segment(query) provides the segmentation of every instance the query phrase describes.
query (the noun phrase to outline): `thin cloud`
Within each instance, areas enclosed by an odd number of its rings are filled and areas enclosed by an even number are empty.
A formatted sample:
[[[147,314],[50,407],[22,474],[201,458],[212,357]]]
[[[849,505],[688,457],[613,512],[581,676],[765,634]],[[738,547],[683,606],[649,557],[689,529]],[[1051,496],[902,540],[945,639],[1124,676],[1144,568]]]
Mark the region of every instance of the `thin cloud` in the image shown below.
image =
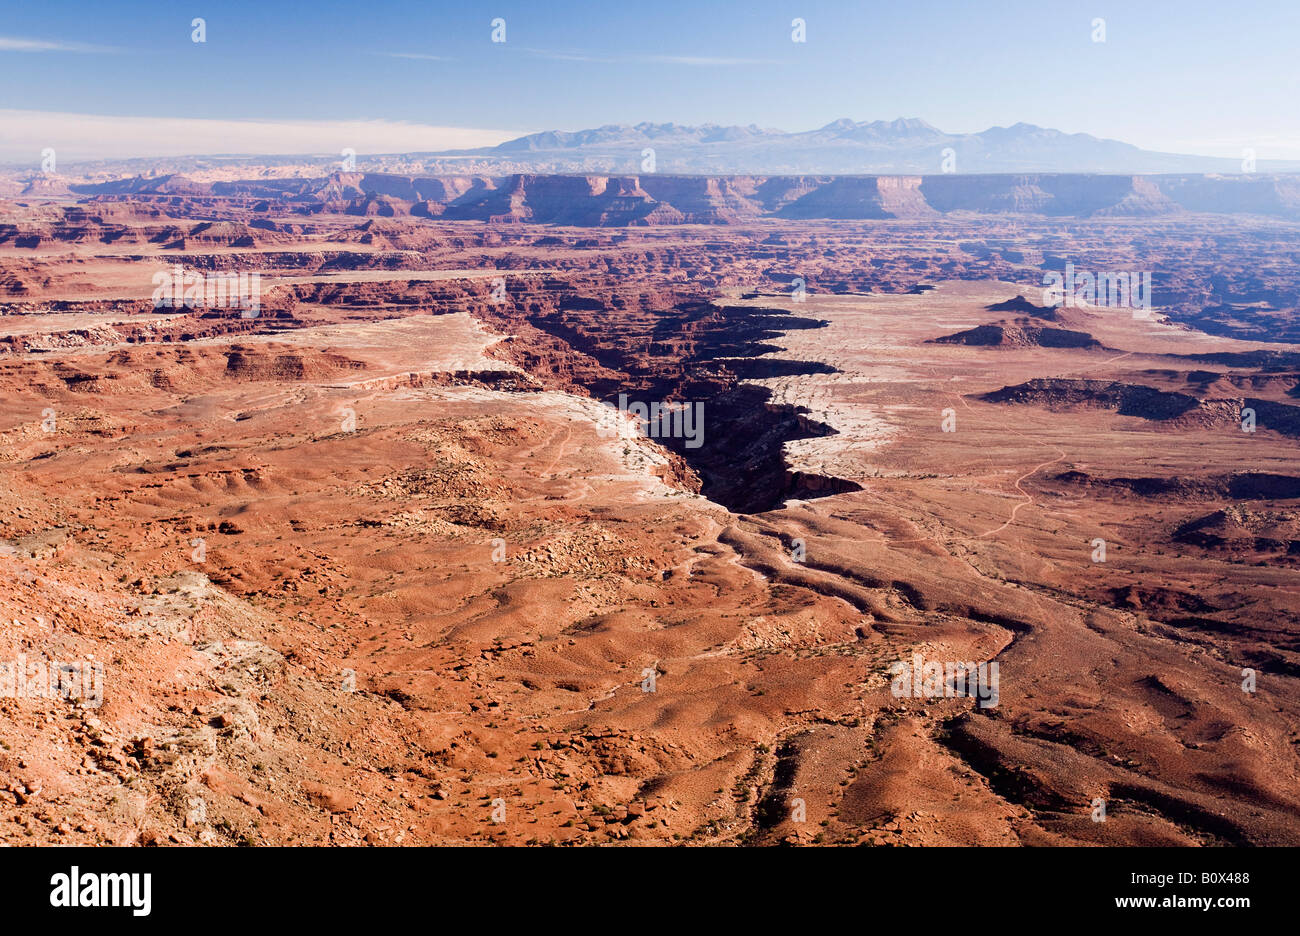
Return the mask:
[[[578,51],[559,51],[527,48],[522,51],[536,56],[553,60],[606,64],[657,64],[680,65],[696,67],[722,67],[756,65],[780,65],[785,63],[777,60],[712,56],[697,56],[631,53],[614,56],[599,55]]]
[[[614,60],[596,57],[581,53],[559,52],[535,49],[524,49],[523,51],[535,56],[548,59],[562,61],[589,62],[609,62]]]
[[[673,55],[647,55],[645,56],[634,56],[632,60],[652,63],[675,64],[706,67],[719,66],[764,65],[779,65],[784,63],[776,60],[744,58],[712,57],[704,57]]]
[[[457,61],[453,58],[423,53],[387,52],[378,53],[378,54],[392,58],[429,61]]]
[[[114,53],[122,51],[115,47],[100,46],[85,43],[35,39],[6,36],[0,36],[0,51],[32,53],[57,52],[82,53]]]
[[[100,159],[202,155],[251,155],[336,154],[347,146],[362,154],[430,152],[491,146],[521,135],[517,132],[478,128],[448,127],[389,120],[232,120],[191,118],[112,116],[0,109],[0,124],[6,131],[0,141],[0,161],[22,163],[37,160],[42,149],[52,147],[58,152],[60,164]]]

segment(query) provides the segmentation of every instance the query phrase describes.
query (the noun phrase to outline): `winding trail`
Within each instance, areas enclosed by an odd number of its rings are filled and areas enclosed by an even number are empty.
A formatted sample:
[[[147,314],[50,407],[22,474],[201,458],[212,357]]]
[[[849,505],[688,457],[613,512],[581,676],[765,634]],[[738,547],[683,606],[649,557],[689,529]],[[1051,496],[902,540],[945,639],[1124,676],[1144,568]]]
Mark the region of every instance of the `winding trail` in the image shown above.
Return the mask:
[[[1020,503],[1014,506],[1008,519],[999,526],[984,533],[978,534],[976,538],[985,538],[996,534],[1007,528],[1014,522],[1019,511],[1024,507],[1034,505],[1035,499],[1023,489],[1022,483],[1043,468],[1061,461],[1065,458],[1065,452],[1061,450],[1059,455],[1055,458],[1041,463],[1019,477],[1014,483],[1015,489],[1026,499]]]
[[[1035,499],[1023,488],[1023,483],[1043,468],[1064,460],[1066,453],[1063,449],[1057,448],[1057,457],[1039,464],[1017,478],[1014,484],[1015,489],[1025,499],[1013,507],[1009,517],[1000,525],[983,533],[977,534],[975,538],[984,538],[997,534],[1011,525],[1022,508],[1036,504]],[[1002,427],[1006,432],[1044,447],[1052,447],[1047,443],[1029,436],[1004,423]],[[974,412],[964,395],[949,391],[950,395],[954,396],[968,412]]]
[[[1063,449],[1057,448],[1058,454],[1056,458],[1041,463],[1015,480],[1014,487],[1025,500],[1014,506],[1008,519],[997,527],[976,536],[976,538],[984,538],[995,535],[1010,526],[1015,520],[1018,513],[1022,508],[1035,504],[1035,499],[1023,487],[1023,482],[1044,468],[1064,460],[1066,453]],[[1104,367],[1114,362],[1131,356],[1134,352],[1130,351],[1121,353],[1098,364],[1094,368],[1085,369],[1082,373]],[[1049,444],[1035,439],[1004,424],[1004,431],[1044,446]],[[954,394],[968,412],[974,412],[965,397],[958,394]],[[1066,375],[1056,375],[1053,379],[1058,379]],[[1074,371],[1070,373],[1080,373],[1080,371]]]
[[[555,456],[545,468],[540,472],[540,477],[554,476],[554,470],[559,461],[567,454],[567,446],[571,439],[572,435],[572,421],[571,418],[565,428],[565,436],[556,448],[556,452]],[[548,440],[546,444],[548,448],[551,444],[552,440]]]

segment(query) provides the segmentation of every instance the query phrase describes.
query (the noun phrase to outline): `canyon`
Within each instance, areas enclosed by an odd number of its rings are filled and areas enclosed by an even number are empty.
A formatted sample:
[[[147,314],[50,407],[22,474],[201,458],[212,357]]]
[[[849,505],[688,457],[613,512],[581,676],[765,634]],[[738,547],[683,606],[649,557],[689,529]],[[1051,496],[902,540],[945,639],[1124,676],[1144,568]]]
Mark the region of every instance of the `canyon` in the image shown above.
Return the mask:
[[[0,657],[102,663],[103,698],[0,697],[0,841],[97,844],[1264,845],[1300,844],[1300,616],[1300,269],[1300,190],[1289,176],[418,176],[336,172],[325,177],[212,181],[141,177],[0,196]],[[1151,309],[1046,305],[1044,275],[1077,268],[1153,272]],[[258,273],[259,309],[153,307],[154,274],[179,268],[188,273]],[[997,665],[997,704],[963,693],[896,695],[890,667],[915,660]],[[617,415],[620,400],[703,406],[703,437],[647,437]]]

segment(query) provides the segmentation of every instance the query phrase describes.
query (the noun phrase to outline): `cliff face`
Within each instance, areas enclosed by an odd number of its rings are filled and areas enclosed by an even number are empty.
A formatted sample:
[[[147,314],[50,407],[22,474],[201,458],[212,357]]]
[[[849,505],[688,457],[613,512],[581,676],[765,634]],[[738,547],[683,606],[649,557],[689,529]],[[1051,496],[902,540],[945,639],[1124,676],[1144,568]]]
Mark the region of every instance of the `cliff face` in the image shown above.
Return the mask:
[[[450,219],[527,221],[583,226],[690,223],[731,224],[769,216],[793,219],[921,219],[949,213],[1014,214],[1056,217],[1146,217],[1168,215],[1188,210],[1222,213],[1253,213],[1300,218],[1300,182],[1283,176],[1253,181],[1227,177],[1156,177],[1066,174],[1014,175],[953,175],[927,176],[565,176],[519,175],[497,181],[495,189],[479,183],[460,194],[449,187],[439,213]],[[396,187],[369,175],[364,181],[390,192]]]
[[[698,176],[662,175],[543,175],[414,177],[380,173],[337,172],[325,178],[207,183],[198,183],[176,176],[73,187],[77,194],[109,197],[165,195],[181,198],[271,198],[297,204],[301,213],[330,212],[391,216],[410,214],[450,219],[541,223],[591,227],[672,224],[734,224],[765,217],[796,219],[924,219],[950,213],[1063,217],[1159,217],[1186,211],[1231,214],[1252,214],[1300,221],[1300,175],[1176,175],[1162,176],[1077,174],[778,176],[740,175]]]
[[[755,177],[712,177],[640,176],[640,184],[646,193],[660,203],[671,206],[681,212],[686,223],[733,223],[750,220],[762,215],[765,209],[758,197],[758,190],[762,180]]]
[[[1164,194],[1188,210],[1211,213],[1246,213],[1277,217],[1293,220],[1300,218],[1300,177],[1291,175],[1269,176],[1252,175],[1244,176],[1208,175],[1204,176],[1179,176],[1160,179],[1157,183]]]
[[[1178,212],[1184,208],[1163,192],[1154,178],[1135,176],[1065,175],[999,175],[969,176],[948,175],[926,177],[922,187],[923,196],[931,206],[941,212],[1020,213],[1052,216],[1147,216]]]
[[[877,219],[931,217],[938,213],[925,199],[921,193],[922,177],[843,177],[830,179],[807,190],[805,194],[781,208],[777,213],[782,217],[806,219],[820,218],[835,219]]]
[[[951,175],[927,176],[738,176],[696,177],[650,175],[618,177],[514,176],[501,184],[517,195],[519,209],[537,221],[583,225],[641,223],[736,223],[769,216],[797,219],[861,219],[930,218],[953,212],[1064,217],[1157,217],[1188,211],[1231,214],[1256,214],[1300,220],[1300,177],[1156,176],[1060,174],[1018,175]],[[615,183],[621,196],[634,200],[624,210],[611,213],[601,209]],[[479,218],[474,197],[451,198],[448,210]]]
[[[670,205],[658,201],[643,189],[636,177],[580,176],[519,176],[507,178],[495,189],[475,189],[447,204],[441,215],[450,220],[481,220],[559,224],[571,226],[624,226],[638,224],[672,224],[684,221],[682,213]]]

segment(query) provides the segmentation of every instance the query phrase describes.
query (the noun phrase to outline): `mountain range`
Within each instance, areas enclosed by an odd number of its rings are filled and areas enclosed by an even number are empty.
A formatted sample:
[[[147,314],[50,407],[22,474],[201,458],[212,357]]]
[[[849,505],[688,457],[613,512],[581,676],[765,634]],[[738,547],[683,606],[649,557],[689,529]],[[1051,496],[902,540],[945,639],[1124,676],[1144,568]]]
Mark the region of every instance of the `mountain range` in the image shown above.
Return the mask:
[[[610,125],[574,132],[549,131],[531,134],[491,147],[439,155],[493,161],[504,172],[647,172],[647,150],[653,150],[653,171],[684,174],[750,173],[799,174],[1078,172],[1103,173],[1242,172],[1242,160],[1153,152],[1125,143],[1081,133],[1072,134],[1024,123],[965,134],[947,133],[917,118],[858,122],[845,118],[811,131],[787,132],[750,126],[654,124]],[[1269,162],[1258,168],[1276,171],[1300,170],[1300,163]]]
[[[972,133],[947,133],[916,117],[860,122],[845,118],[811,131],[789,132],[755,126],[687,125],[668,123],[617,124],[570,132],[554,130],[528,134],[491,147],[422,153],[374,154],[360,150],[354,167],[363,171],[416,175],[603,174],[750,175],[816,175],[1047,173],[1151,174],[1170,173],[1244,173],[1243,158],[1221,158],[1150,151],[1120,141],[1019,123]],[[248,167],[256,167],[261,178],[317,176],[341,168],[338,154],[269,154],[143,158],[86,163],[64,169],[71,181],[100,182],[132,175],[151,176],[180,173],[209,181],[249,178]],[[1300,161],[1259,160],[1253,169],[1262,172],[1300,172]]]

